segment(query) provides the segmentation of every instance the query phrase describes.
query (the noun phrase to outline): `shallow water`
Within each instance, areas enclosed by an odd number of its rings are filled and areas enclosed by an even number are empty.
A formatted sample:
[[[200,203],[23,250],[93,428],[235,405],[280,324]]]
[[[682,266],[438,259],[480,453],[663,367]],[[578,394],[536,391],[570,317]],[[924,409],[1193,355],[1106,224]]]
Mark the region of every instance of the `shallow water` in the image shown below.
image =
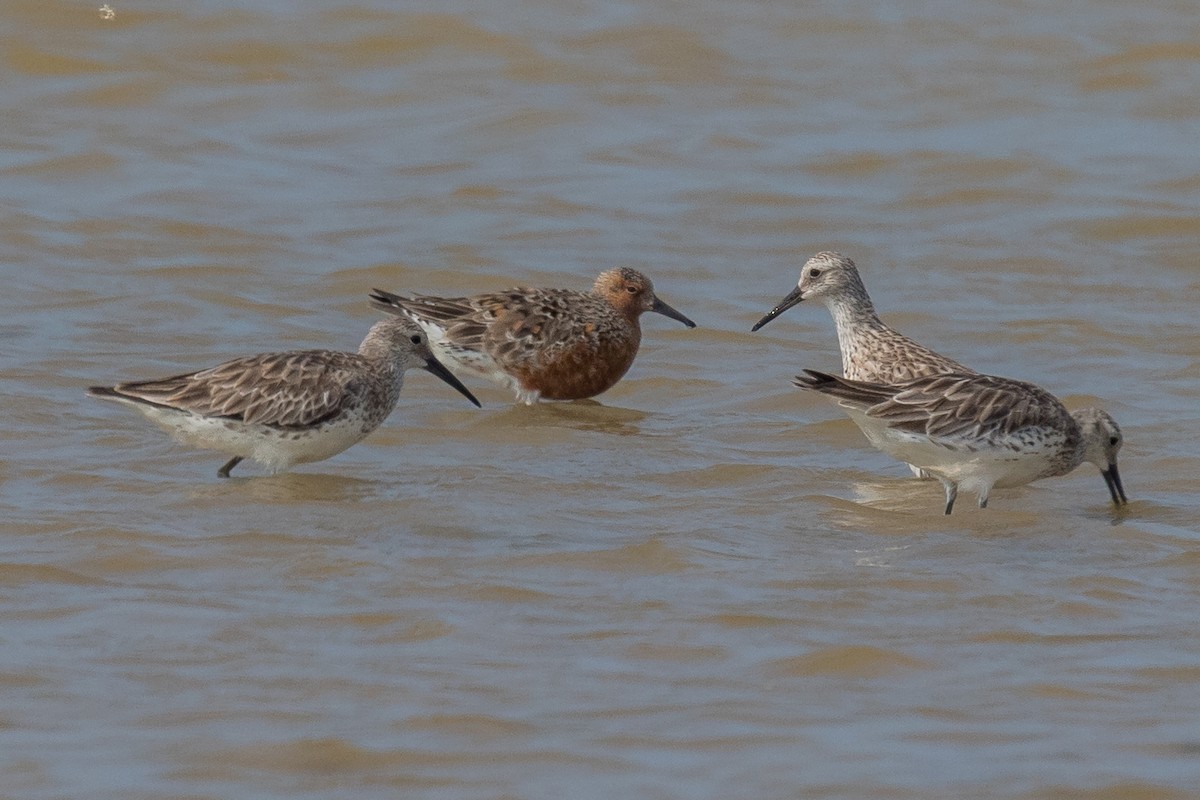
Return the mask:
[[[1200,27],[1192,3],[984,4],[838,4],[451,2],[428,14],[378,2],[114,4],[112,21],[87,5],[15,0],[0,17],[0,191],[2,480],[0,794],[13,797],[844,798],[1184,798],[1200,787],[1200,581],[1198,256]],[[650,314],[642,352],[627,378],[597,402],[514,408],[507,393],[472,381],[482,412],[423,372],[411,375],[394,418],[371,438],[334,459],[273,478],[246,463],[226,482],[214,476],[224,457],[180,448],[128,411],[83,397],[87,384],[165,375],[259,350],[355,346],[372,321],[368,289],[466,293],[523,284],[581,287],[617,263],[648,271],[662,297],[701,324],[695,331]],[[940,515],[941,491],[870,448],[837,410],[790,387],[799,368],[838,368],[832,323],[821,306],[800,305],[755,335],[748,328],[791,289],[804,258],[824,248],[854,256],[883,316],[908,334],[978,369],[1040,382],[1072,406],[1101,402],[1125,429],[1121,466],[1132,504],[1115,513],[1093,467]]]

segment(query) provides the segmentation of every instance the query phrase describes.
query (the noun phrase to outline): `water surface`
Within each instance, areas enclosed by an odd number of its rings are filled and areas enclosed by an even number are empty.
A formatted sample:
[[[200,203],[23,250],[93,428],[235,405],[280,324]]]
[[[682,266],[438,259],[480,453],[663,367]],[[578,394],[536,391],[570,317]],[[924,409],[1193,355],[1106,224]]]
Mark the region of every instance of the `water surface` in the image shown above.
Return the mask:
[[[11,797],[846,798],[1185,798],[1200,786],[1200,583],[1198,254],[1200,27],[1192,4],[876,4],[447,2],[434,13],[380,2],[115,4],[111,21],[88,5],[15,0],[0,19],[0,234],[3,421],[0,425],[1,784]],[[375,318],[366,291],[474,292],[523,284],[583,287],[612,265],[637,266],[699,329],[648,315],[643,350],[627,378],[597,402],[513,408],[508,393],[474,382],[482,412],[429,376],[413,373],[389,424],[338,458],[271,478],[247,463],[227,482],[214,476],[225,457],[183,449],[127,411],[83,396],[89,383],[162,376],[260,350],[355,346]],[[1093,467],[940,516],[941,490],[870,448],[837,410],[789,385],[800,368],[837,369],[834,327],[822,307],[801,305],[755,335],[748,328],[791,289],[804,258],[825,248],[852,255],[886,320],[929,345],[981,370],[1037,381],[1074,406],[1103,403],[1125,428],[1121,467],[1132,504],[1116,514]]]

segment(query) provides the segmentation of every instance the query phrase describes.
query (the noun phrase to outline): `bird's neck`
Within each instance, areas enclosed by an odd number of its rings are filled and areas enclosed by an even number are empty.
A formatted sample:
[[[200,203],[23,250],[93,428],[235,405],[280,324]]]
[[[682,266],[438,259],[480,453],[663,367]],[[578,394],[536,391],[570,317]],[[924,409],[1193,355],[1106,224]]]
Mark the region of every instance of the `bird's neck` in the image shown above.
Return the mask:
[[[1094,443],[1085,432],[1085,428],[1081,419],[1081,415],[1086,413],[1090,409],[1075,410],[1070,415],[1071,419],[1075,424],[1075,434],[1076,440],[1074,449],[1071,454],[1069,464],[1060,474],[1065,474],[1072,471],[1086,461],[1093,460],[1088,458],[1090,446]],[[1104,469],[1103,464],[1097,463],[1098,468]]]
[[[865,335],[886,330],[886,326],[879,318],[869,298],[865,293],[859,295],[840,297],[826,302],[836,327],[843,364],[849,363],[850,351],[854,343]]]

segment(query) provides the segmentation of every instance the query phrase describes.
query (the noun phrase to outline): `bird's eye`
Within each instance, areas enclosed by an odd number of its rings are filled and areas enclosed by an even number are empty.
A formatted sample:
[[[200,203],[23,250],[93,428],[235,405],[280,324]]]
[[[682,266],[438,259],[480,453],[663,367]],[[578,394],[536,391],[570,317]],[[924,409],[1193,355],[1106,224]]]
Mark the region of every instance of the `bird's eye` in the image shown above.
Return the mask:
[[[809,274],[811,278],[815,278],[819,277],[823,272],[819,269],[815,268],[811,270]]]
[[[639,288],[633,285],[629,285],[626,287],[626,291],[631,294],[636,294],[639,292]]]
[[[1116,436],[1112,436],[1109,440],[1110,446],[1115,446],[1120,442],[1120,438]]]
[[[413,334],[410,338],[411,343],[416,344],[421,344],[422,340],[422,336],[419,334]]]

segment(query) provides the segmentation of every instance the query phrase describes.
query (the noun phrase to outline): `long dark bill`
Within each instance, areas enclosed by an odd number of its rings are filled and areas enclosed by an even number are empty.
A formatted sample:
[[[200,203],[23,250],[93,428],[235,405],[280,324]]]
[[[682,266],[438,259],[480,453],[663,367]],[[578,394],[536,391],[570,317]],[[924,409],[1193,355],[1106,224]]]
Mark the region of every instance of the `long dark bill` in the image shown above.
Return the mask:
[[[681,322],[689,328],[695,328],[696,324],[690,319],[656,296],[650,310]]]
[[[457,390],[475,405],[481,408],[481,404],[473,394],[440,362],[435,358],[431,358],[426,359],[426,363],[423,369],[438,377]]]
[[[802,294],[798,285],[787,296],[752,327],[750,331],[755,332],[781,314],[802,301]]]
[[[1101,473],[1104,478],[1114,504],[1118,506],[1128,502],[1120,477],[1116,463],[1110,463],[1108,470],[1102,470]]]

